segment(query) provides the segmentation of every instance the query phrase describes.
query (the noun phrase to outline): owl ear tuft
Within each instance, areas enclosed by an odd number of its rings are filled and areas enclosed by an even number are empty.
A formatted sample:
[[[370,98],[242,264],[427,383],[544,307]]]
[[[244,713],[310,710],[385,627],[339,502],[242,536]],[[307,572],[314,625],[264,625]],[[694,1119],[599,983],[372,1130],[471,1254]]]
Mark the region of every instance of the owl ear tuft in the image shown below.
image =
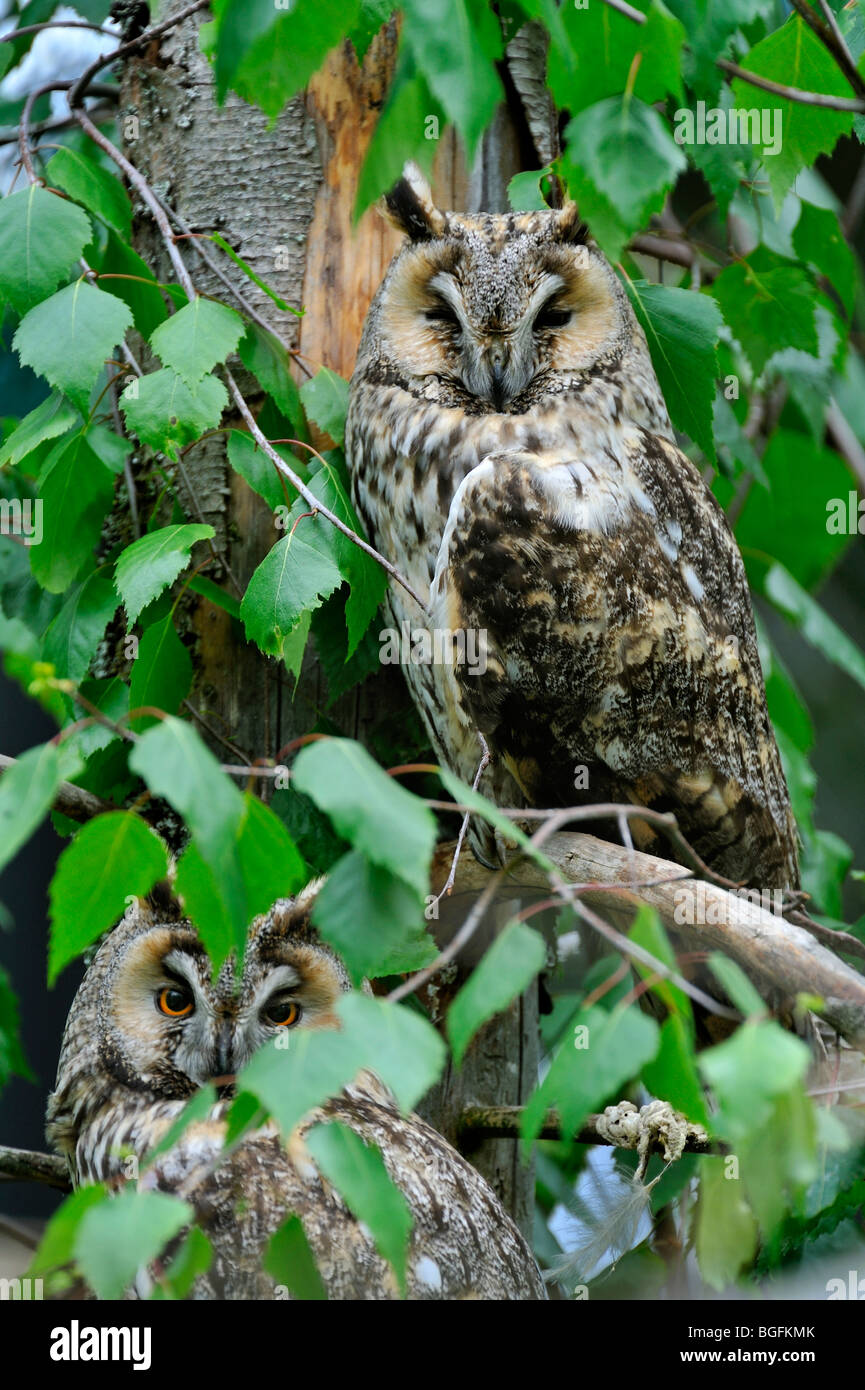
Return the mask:
[[[419,242],[439,238],[444,234],[446,222],[445,214],[435,207],[430,187],[417,165],[407,162],[402,177],[384,197],[383,213],[398,230],[403,232],[413,241]]]
[[[568,201],[565,206],[554,213],[553,230],[553,240],[575,245],[582,245],[587,242],[589,235],[589,230],[586,224],[581,220],[576,202]]]

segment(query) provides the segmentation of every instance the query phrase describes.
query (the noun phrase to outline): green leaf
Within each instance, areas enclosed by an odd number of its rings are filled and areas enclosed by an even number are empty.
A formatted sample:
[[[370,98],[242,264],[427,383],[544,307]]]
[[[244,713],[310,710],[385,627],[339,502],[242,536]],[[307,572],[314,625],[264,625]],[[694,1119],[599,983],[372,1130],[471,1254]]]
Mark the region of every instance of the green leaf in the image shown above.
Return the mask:
[[[151,1297],[155,1299],[173,1298],[183,1300],[189,1295],[197,1278],[209,1270],[213,1256],[213,1248],[208,1238],[200,1228],[194,1226],[187,1235],[165,1271]]]
[[[766,1123],[776,1097],[799,1084],[809,1065],[809,1053],[806,1045],[773,1021],[743,1024],[729,1039],[702,1053],[698,1060],[700,1070],[712,1088],[717,1102],[717,1111],[709,1118],[712,1132],[734,1145],[747,1135],[756,1132]]]
[[[745,973],[735,961],[719,952],[713,952],[707,960],[710,968],[733,1003],[745,1017],[755,1015],[759,1018],[767,1013],[767,1006]]]
[[[106,1200],[105,1187],[101,1183],[81,1187],[66,1198],[50,1218],[28,1272],[31,1277],[37,1277],[71,1263],[78,1229],[86,1213]]]
[[[51,593],[62,593],[78,575],[85,563],[92,563],[93,552],[100,539],[103,524],[114,495],[114,477],[90,447],[85,435],[79,433],[63,446],[53,466],[45,476],[40,487],[43,522],[43,536],[40,543],[31,548],[31,566],[34,577]]]
[[[437,834],[434,816],[421,802],[382,770],[360,744],[348,739],[330,738],[302,748],[295,762],[292,780],[296,789],[307,794],[330,818],[337,832],[375,864],[391,871],[423,895],[427,891],[429,865]]]
[[[507,1007],[511,1000],[524,991],[543,967],[546,957],[546,946],[539,933],[514,921],[497,937],[451,1004],[447,1016],[447,1030],[457,1066],[461,1064],[469,1043],[477,1030],[489,1019]]]
[[[53,664],[58,677],[68,679],[79,684],[86,674],[107,625],[115,613],[118,603],[112,580],[100,571],[89,576],[84,582],[74,588],[46,632],[43,646],[42,659]]]
[[[213,1107],[217,1102],[217,1095],[214,1085],[206,1083],[194,1092],[181,1111],[162,1134],[157,1143],[148,1150],[145,1162],[149,1165],[176,1145],[190,1125],[207,1120]]]
[[[644,225],[652,213],[660,211],[669,190],[686,165],[686,158],[653,108],[634,98],[609,97],[579,113],[569,124],[565,133],[567,142],[564,164],[568,185],[594,235],[611,260],[617,260],[629,238]]]
[[[437,139],[427,137],[441,131],[445,123],[444,111],[433,96],[409,49],[402,45],[398,54],[396,71],[388,91],[387,98],[366,153],[360,174],[353,216],[355,223],[367,208],[399,179],[406,162],[413,159],[425,174],[430,175],[438,143]]]
[[[240,430],[232,430],[229,435],[227,451],[230,464],[256,493],[264,499],[272,510],[286,504],[286,490],[275,465],[263,450],[259,448],[251,434]]]
[[[132,323],[132,315],[127,304],[79,280],[32,308],[21,321],[12,341],[23,364],[27,365],[65,393],[83,414],[87,414],[91,394],[106,363]]]
[[[34,183],[29,187],[0,200],[0,291],[20,314],[53,292],[91,240],[91,224],[84,212],[74,204]]]
[[[732,1176],[723,1158],[706,1156],[700,1160],[700,1189],[696,1223],[696,1248],[701,1276],[710,1287],[721,1290],[734,1281],[740,1273],[752,1260],[757,1248],[758,1233],[757,1224],[747,1202],[742,1181]]]
[[[118,179],[81,151],[65,146],[55,153],[45,166],[45,177],[50,186],[60,188],[117,233],[122,238],[129,240],[131,233],[131,208],[128,195]]]
[[[237,346],[244,331],[244,322],[239,314],[227,306],[199,295],[156,328],[150,339],[151,346],[165,367],[173,369],[194,393],[202,379],[217,363],[222,363]]]
[[[833,211],[802,201],[800,205],[800,216],[793,233],[793,244],[799,258],[825,276],[833,285],[847,314],[852,314],[857,282],[856,262],[842,232],[837,215]]]
[[[190,725],[170,716],[142,735],[130,754],[130,765],[146,782],[154,794],[165,797],[186,821],[208,857],[216,864],[222,851],[230,855],[244,812],[243,796],[222,771],[218,762]]]
[[[321,367],[314,377],[304,383],[300,390],[300,397],[307,416],[338,445],[343,443],[348,405],[349,385],[346,380],[326,367]]]
[[[383,25],[387,22],[394,10],[393,0],[361,0],[359,17],[348,36],[354,48],[359,64],[361,64],[374,38]]]
[[[544,1079],[531,1095],[521,1118],[521,1133],[525,1143],[531,1143],[541,1129],[547,1109],[555,1105],[560,1113],[563,1134],[577,1133],[587,1115],[613,1097],[622,1085],[634,1077],[656,1055],[659,1045],[658,1024],[633,1005],[608,1012],[598,1007],[592,1007],[573,1016],[573,1030],[565,1038]]]
[[[713,292],[726,320],[751,362],[756,373],[760,373],[774,353],[785,346],[798,347],[816,355],[818,347],[815,319],[814,285],[810,274],[801,267],[763,247],[759,247],[746,258],[728,267],[713,283]]]
[[[345,0],[337,7],[299,3],[288,13],[274,11],[272,3],[250,5],[250,0],[228,0],[220,23],[217,68],[220,100],[229,84],[245,100],[257,105],[269,116],[276,117],[290,99],[299,92],[321,65],[328,52],[339,44],[357,20],[361,0]],[[269,28],[260,19],[253,29],[249,20],[267,11],[271,12]],[[249,34],[264,29],[250,44]]]
[[[79,414],[68,400],[58,392],[53,392],[34,409],[30,412],[6,438],[0,450],[0,465],[20,463],[41,444],[57,436],[63,435],[80,422]]]
[[[192,1221],[195,1212],[189,1204],[163,1192],[137,1191],[128,1186],[118,1196],[91,1207],[81,1219],[74,1242],[74,1255],[85,1277],[100,1299],[118,1299],[133,1281],[139,1269],[156,1258],[170,1240]]]
[[[786,618],[792,623],[811,646],[865,689],[865,655],[825,611],[796,581],[780,564],[773,564],[766,575],[760,590]]]
[[[170,714],[176,714],[192,685],[193,667],[189,651],[179,639],[174,624],[173,617],[171,613],[161,620],[148,626],[142,635],[130,675],[130,710],[151,706]],[[130,721],[133,731],[140,732],[154,724],[155,716],[142,716]]]
[[[771,129],[778,128],[782,136],[777,152],[767,155],[768,146],[763,146],[764,165],[776,207],[780,206],[800,170],[814,165],[819,155],[831,152],[838,138],[851,129],[852,114],[787,100],[774,93],[768,93],[736,78],[731,86],[737,106],[770,113]],[[797,13],[779,28],[770,33],[739,62],[748,71],[788,87],[830,95],[850,97],[849,85],[830,54]]]
[[[438,1079],[445,1064],[447,1050],[438,1032],[420,1013],[384,999],[372,998],[358,991],[343,996],[337,1007],[346,1036],[354,1039],[356,1065],[372,1070],[391,1091],[404,1111],[411,1111]]]
[[[549,86],[559,105],[574,114],[608,97],[618,96],[625,90],[633,64],[639,54],[633,90],[635,96],[650,104],[669,95],[682,99],[681,50],[685,35],[684,27],[659,0],[654,0],[641,26],[608,6],[590,3],[584,8],[571,4],[560,7],[564,33],[553,34],[549,60]]]
[[[233,950],[242,952],[246,926],[256,917],[268,911],[275,901],[297,892],[306,880],[305,867],[294,843],[278,817],[250,793],[245,793],[242,814],[236,829],[232,853],[238,869],[241,893],[239,910],[235,910],[224,892],[224,863],[201,849],[195,841],[188,846],[177,863],[176,890],[183,901],[185,910],[197,926],[212,960],[220,962]]]
[[[338,1121],[314,1126],[305,1137],[305,1144],[318,1168],[337,1190],[354,1216],[368,1228],[381,1255],[392,1265],[404,1296],[408,1241],[413,1221],[406,1199],[390,1177],[379,1150],[366,1144],[356,1132]]]
[[[255,323],[249,323],[238,349],[243,364],[257,379],[264,391],[272,397],[282,414],[293,422],[299,422],[302,416],[299,389],[289,370],[290,361],[286,348],[272,333],[268,332]]]
[[[129,625],[133,624],[142,610],[169,586],[190,562],[192,547],[197,541],[214,537],[215,533],[211,526],[197,523],[167,526],[149,533],[125,548],[117,560],[115,580],[117,590],[126,608]]]
[[[494,64],[502,57],[502,42],[499,24],[484,0],[452,0],[445,6],[441,0],[414,0],[403,12],[402,38],[446,115],[462,136],[470,159],[483,132],[505,94]]]
[[[354,851],[342,857],[330,871],[315,901],[311,920],[322,936],[341,956],[356,985],[363,979],[420,968],[436,957],[435,945],[424,929],[423,901],[416,891],[386,869],[372,863],[362,854]]]
[[[682,1112],[692,1121],[706,1125],[707,1111],[695,1064],[693,1030],[689,1028],[681,1014],[672,1014],[661,1024],[660,1043],[656,1056],[643,1066],[641,1077],[650,1093],[667,1101],[678,1111]]]
[[[549,206],[541,190],[541,180],[551,174],[553,166],[549,165],[544,169],[519,173],[513,176],[508,183],[507,192],[509,204],[513,211],[526,211],[547,210]]]
[[[278,1284],[286,1288],[296,1300],[326,1300],[327,1294],[299,1217],[291,1216],[271,1236],[262,1260],[263,1267]]]
[[[267,655],[281,656],[285,640],[294,630],[305,612],[316,607],[342,583],[342,575],[332,557],[327,532],[332,524],[323,518],[304,517],[274,546],[253,574],[241,603],[241,615],[248,639],[256,643]]]
[[[193,393],[180,376],[168,367],[131,381],[121,396],[119,402],[129,428],[142,442],[163,451],[176,462],[180,446],[197,441],[206,430],[217,428],[228,401],[226,389],[215,376],[204,376]]]
[[[647,339],[655,369],[674,425],[694,440],[710,460],[716,461],[713,431],[713,408],[717,370],[716,349],[722,318],[718,305],[711,297],[685,290],[668,288],[645,281],[624,281],[638,319]]]
[[[386,573],[380,565],[326,519],[322,519],[326,529],[320,533],[322,541],[338,568],[341,576],[350,585],[350,594],[345,605],[345,618],[348,638],[346,660],[352,656],[384,597],[387,585]],[[326,455],[309,475],[308,486],[314,496],[356,534],[362,535],[362,527],[350,499],[346,484],[332,455]],[[290,530],[310,505],[300,497],[292,508],[288,524]],[[301,520],[298,524],[303,528],[307,521]],[[316,526],[323,524],[316,519]]]
[[[99,272],[99,287],[124,301],[132,311],[136,329],[147,339],[155,328],[167,318],[167,308],[158,284],[150,268],[142,258],[112,232],[109,232],[103,254],[94,266]]]
[[[299,1029],[287,1035],[288,1045],[280,1048],[274,1042],[267,1044],[257,1052],[238,1077],[238,1095],[251,1092],[273,1116],[287,1137],[307,1114],[341,1091],[354,1077],[364,1063],[357,1053],[357,1039],[331,1029]]]
[[[20,1037],[18,1000],[12,988],[10,978],[4,968],[0,965],[0,1091],[5,1086],[11,1075],[17,1075],[31,1081],[37,1080],[26,1060],[22,1047]]]
[[[841,499],[846,523],[847,499],[851,484],[850,474],[839,455],[803,434],[780,428],[774,430],[761,462],[767,485],[755,484],[749,492],[736,526],[736,539],[747,560],[750,574],[755,568],[750,556],[768,556],[785,566],[799,583],[810,589],[825,579],[849,543],[849,536],[827,529],[833,499]]]
[[[64,968],[123,915],[130,895],[144,897],[167,872],[168,863],[165,845],[146,823],[132,812],[118,811],[98,816],[84,825],[61,855],[50,886],[51,916],[48,973],[49,985],[53,983]]]

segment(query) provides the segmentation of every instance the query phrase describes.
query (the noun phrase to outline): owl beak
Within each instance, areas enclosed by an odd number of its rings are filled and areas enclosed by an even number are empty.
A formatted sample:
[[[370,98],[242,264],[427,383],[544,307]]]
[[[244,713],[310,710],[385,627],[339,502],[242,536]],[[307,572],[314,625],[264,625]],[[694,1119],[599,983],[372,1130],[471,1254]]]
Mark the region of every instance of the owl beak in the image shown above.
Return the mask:
[[[214,1078],[221,1078],[231,1074],[234,1070],[233,1061],[233,1020],[229,1018],[223,1018],[220,1023],[217,1035],[214,1064]]]
[[[509,398],[509,394],[505,375],[508,362],[507,352],[503,344],[497,344],[491,351],[489,355],[490,373],[490,397],[497,410],[502,410]]]

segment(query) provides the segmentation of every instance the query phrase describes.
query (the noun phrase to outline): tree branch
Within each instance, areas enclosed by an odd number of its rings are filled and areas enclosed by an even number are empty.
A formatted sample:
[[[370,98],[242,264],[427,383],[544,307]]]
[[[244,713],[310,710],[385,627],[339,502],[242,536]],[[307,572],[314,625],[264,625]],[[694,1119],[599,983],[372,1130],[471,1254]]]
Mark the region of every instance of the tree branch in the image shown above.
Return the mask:
[[[691,952],[722,952],[738,963],[764,998],[792,1000],[801,993],[821,1000],[809,1006],[856,1049],[865,1053],[865,978],[818,942],[805,930],[740,895],[695,877],[682,878],[682,866],[581,833],[561,832],[551,835],[543,849],[563,882],[579,887],[579,904],[626,934],[640,902],[656,909],[664,926]],[[502,896],[525,897],[526,887],[549,891],[549,877],[540,865],[520,857],[508,865],[508,876],[499,889]],[[457,868],[454,895],[483,893],[494,872],[480,865],[469,851],[463,851]],[[442,845],[435,854],[432,891],[447,877],[453,846]]]
[[[53,809],[78,822],[83,823],[100,814],[119,809],[115,805],[102,799],[89,791],[68,782],[62,782],[53,803]],[[0,776],[16,763],[17,759],[0,753]]]
[[[19,1181],[32,1181],[67,1192],[71,1190],[69,1171],[65,1160],[58,1156],[35,1151],[24,1150],[0,1145],[0,1182]]]
[[[493,1138],[519,1138],[523,1106],[492,1106],[472,1105],[464,1108],[459,1119],[460,1136],[472,1142]],[[636,1149],[636,1144],[614,1143],[607,1133],[601,1133],[603,1116],[597,1113],[588,1115],[581,1129],[574,1134],[564,1131],[557,1111],[551,1109],[546,1115],[537,1139],[568,1140],[578,1143]],[[715,1148],[709,1140],[692,1133],[685,1141],[684,1151],[691,1153],[710,1153]]]

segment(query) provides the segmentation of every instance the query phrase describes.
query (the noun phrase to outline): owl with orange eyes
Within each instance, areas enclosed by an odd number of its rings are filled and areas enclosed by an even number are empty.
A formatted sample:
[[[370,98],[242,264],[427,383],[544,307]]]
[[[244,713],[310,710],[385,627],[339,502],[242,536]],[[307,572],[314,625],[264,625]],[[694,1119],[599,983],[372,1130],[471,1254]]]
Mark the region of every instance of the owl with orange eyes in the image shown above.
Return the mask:
[[[562,807],[615,801],[674,812],[685,837],[715,872],[757,888],[798,885],[797,835],[778,749],[770,726],[745,568],[724,514],[698,470],[677,445],[645,339],[620,279],[589,236],[573,205],[537,212],[472,215],[438,210],[419,172],[410,169],[387,198],[387,215],[407,236],[370,307],[351,384],[346,441],[355,504],[372,540],[426,602],[426,612],[396,583],[389,590],[390,619],[396,628],[429,629],[452,659],[407,661],[404,672],[441,761],[470,783],[481,760],[481,733],[492,755],[480,788],[500,806]],[[475,824],[472,843],[483,863],[498,863],[492,831]],[[658,852],[654,828],[636,819],[631,826],[637,847]],[[484,652],[483,662],[459,659],[469,649]]]
[[[417,1300],[527,1300],[547,1298],[532,1252],[485,1180],[437,1132],[413,1114],[405,1114],[381,1080],[366,1070],[285,1136],[270,1120],[227,1149],[226,1130],[236,1075],[262,1045],[295,1029],[336,1027],[336,1004],[353,985],[341,960],[321,939],[309,920],[319,884],[312,883],[295,899],[282,900],[251,926],[239,982],[231,959],[214,978],[208,953],[169,888],[134,904],[121,923],[105,937],[83,979],[67,1020],[55,1088],[48,1102],[47,1133],[51,1145],[68,1160],[73,1186],[102,1181],[119,1188],[136,1172],[139,1189],[182,1195],[214,1249],[210,1268],[197,1278],[190,1296],[197,1299],[270,1299],[287,1296],[261,1264],[269,1239],[290,1216],[298,1217],[327,1296],[332,1299],[390,1300],[401,1297],[393,1269],[377,1250],[370,1232],[318,1169],[303,1137],[317,1122],[338,1121],[380,1152],[388,1174],[405,1199],[411,1218],[406,1271],[406,1297]],[[150,1157],[196,1092],[211,1082],[218,1098],[203,1117],[189,1124],[176,1142]],[[156,1278],[154,1269],[141,1270],[129,1296],[147,1296]]]

